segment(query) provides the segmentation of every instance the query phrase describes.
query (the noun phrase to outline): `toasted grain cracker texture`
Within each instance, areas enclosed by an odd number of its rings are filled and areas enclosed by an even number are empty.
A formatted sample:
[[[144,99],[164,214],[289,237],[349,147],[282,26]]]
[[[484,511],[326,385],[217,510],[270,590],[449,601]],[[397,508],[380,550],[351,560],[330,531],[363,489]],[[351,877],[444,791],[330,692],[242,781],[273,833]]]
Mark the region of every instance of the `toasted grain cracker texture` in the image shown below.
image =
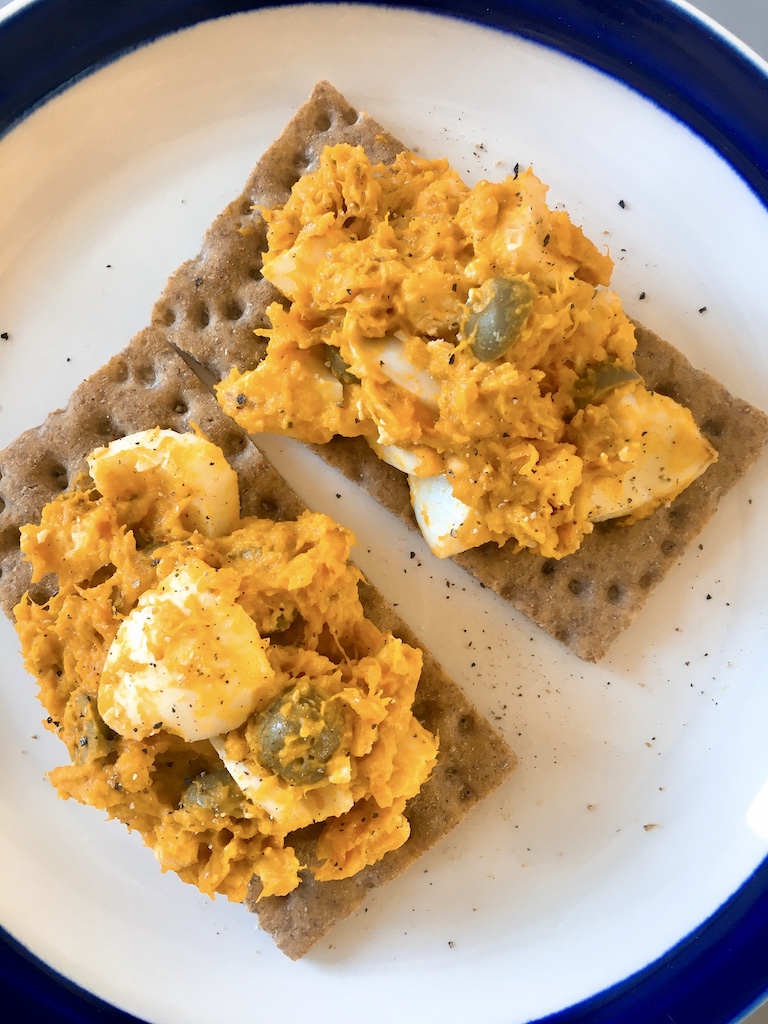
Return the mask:
[[[169,347],[160,333],[150,328],[140,332],[126,348],[77,388],[64,408],[52,412],[43,424],[22,434],[0,453],[0,606],[8,616],[29,585],[30,569],[19,551],[19,530],[22,525],[39,521],[43,506],[87,470],[86,455],[93,449],[132,432],[157,427],[186,431],[194,423],[221,448],[239,475],[243,513],[277,519],[294,518],[304,506],[263,455],[233,421],[224,416],[212,396],[180,356]],[[37,587],[42,597],[46,586]]]
[[[733,397],[711,377],[694,369],[676,349],[638,324],[637,366],[649,385],[689,405],[706,436],[720,452],[720,461],[671,505],[629,528],[612,523],[599,526],[577,553],[558,562],[490,544],[458,556],[454,560],[586,660],[599,660],[619,633],[627,627],[655,588],[714,512],[720,498],[748,469],[768,439],[768,417],[747,403]],[[267,323],[264,309],[278,294],[257,274],[266,240],[263,222],[253,205],[275,206],[285,201],[295,180],[314,164],[325,145],[346,142],[363,145],[375,159],[390,159],[404,147],[369,117],[358,112],[326,82],[321,84],[258,164],[242,193],[211,226],[199,255],[173,275],[153,317],[181,349],[195,357],[221,379],[236,364],[241,370],[251,367],[263,356],[263,346],[251,332]],[[314,451],[416,529],[404,475],[376,458],[364,440],[338,438]]]
[[[220,380],[235,364],[242,371],[254,367],[264,353],[264,344],[254,337],[253,330],[270,325],[264,310],[280,295],[261,275],[262,255],[266,247],[266,228],[257,206],[273,207],[285,203],[295,182],[317,163],[324,146],[345,143],[361,145],[377,160],[391,159],[403,148],[392,136],[364,114],[358,112],[329,83],[321,82],[256,166],[241,194],[217,217],[205,235],[200,254],[180,267],[170,278],[152,313],[152,322],[165,331],[167,339],[204,365]]]
[[[91,450],[127,434],[157,426],[183,431],[195,425],[222,449],[239,476],[242,514],[280,520],[296,518],[306,507],[241,429],[223,413],[210,393],[157,329],[145,330],[74,392],[65,408],[53,412],[41,426],[26,432],[0,453],[0,500],[5,503],[0,514],[0,603],[8,616],[29,585],[29,566],[22,560],[18,547],[20,526],[39,521],[43,506],[87,470],[86,456]],[[262,926],[291,958],[302,956],[335,923],[353,913],[369,890],[400,873],[425,850],[459,823],[476,801],[498,787],[515,767],[516,758],[500,735],[484,719],[374,588],[364,583],[361,593],[367,612],[376,623],[424,651],[424,667],[414,711],[423,723],[441,737],[438,768],[407,810],[413,834],[405,845],[352,880],[328,883],[307,882],[287,898],[273,897],[255,904],[253,890],[248,905],[258,912]],[[312,863],[313,837],[308,831],[301,844],[304,860]],[[35,593],[43,601],[56,580],[48,579],[35,586]]]

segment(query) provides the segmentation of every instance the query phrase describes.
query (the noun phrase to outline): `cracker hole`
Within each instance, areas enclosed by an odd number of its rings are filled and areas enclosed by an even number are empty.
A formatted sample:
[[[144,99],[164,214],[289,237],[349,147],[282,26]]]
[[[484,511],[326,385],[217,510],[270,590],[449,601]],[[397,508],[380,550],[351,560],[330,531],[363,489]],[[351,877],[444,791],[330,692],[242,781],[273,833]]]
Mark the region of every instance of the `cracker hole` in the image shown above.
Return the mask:
[[[248,269],[248,274],[251,279],[255,281],[258,281],[262,279],[263,260],[257,260]]]
[[[232,298],[227,301],[227,302],[224,308],[224,317],[231,321],[237,321],[242,317],[244,310],[241,304],[236,299]]]
[[[673,538],[669,537],[662,542],[661,546],[661,550],[664,555],[668,557],[674,556],[678,550],[678,542]]]
[[[135,380],[144,387],[151,387],[155,385],[157,381],[157,374],[156,369],[152,363],[139,363],[133,367],[133,375]]]
[[[108,415],[96,415],[91,422],[91,429],[95,435],[103,437],[108,436],[113,437],[118,433],[112,420]]]
[[[464,785],[459,792],[459,799],[463,802],[470,800],[474,797],[474,792],[472,788],[468,785]]]
[[[415,717],[425,726],[435,719],[436,713],[434,702],[426,699],[424,700],[416,700],[413,705],[412,710]]]
[[[645,573],[639,578],[638,583],[641,589],[648,590],[656,583],[657,575],[653,572],[650,571]]]
[[[210,322],[210,313],[206,305],[200,305],[195,311],[193,315],[199,326],[204,328],[208,326]]]
[[[0,550],[7,552],[19,547],[20,541],[20,528],[13,526],[7,526],[0,534]]]
[[[343,114],[343,119],[344,123],[350,126],[355,124],[359,118],[359,114],[357,110],[352,107]]]
[[[459,730],[465,733],[468,733],[473,731],[475,727],[475,721],[473,715],[464,715],[459,719],[458,724]]]
[[[557,560],[553,559],[548,559],[541,565],[541,573],[546,576],[554,574],[557,568]]]
[[[618,604],[622,600],[623,594],[623,590],[617,583],[613,583],[606,589],[606,598],[610,604]]]
[[[320,132],[327,132],[330,128],[332,123],[331,118],[327,111],[321,111],[315,119],[314,124],[315,129]]]
[[[68,470],[63,464],[57,461],[51,461],[45,469],[46,474],[53,486],[60,490],[65,490],[68,483]]]
[[[6,504],[6,503],[2,496],[0,496],[0,513],[1,513],[5,510]]]
[[[169,308],[164,311],[162,318],[162,323],[166,326],[170,327],[175,323],[176,319],[176,313],[173,309]]]
[[[174,412],[178,415],[183,416],[187,414],[189,410],[189,406],[185,399],[180,397],[176,399],[173,408]]]
[[[578,596],[584,593],[587,588],[585,582],[579,579],[573,578],[568,582],[568,588],[571,594]]]
[[[225,456],[229,458],[237,455],[243,452],[247,445],[247,439],[243,434],[232,431],[227,433],[218,443]]]
[[[555,636],[557,640],[567,646],[570,638],[570,631],[565,627],[561,627],[556,631]]]
[[[258,517],[264,519],[275,520],[279,520],[279,507],[275,501],[268,499],[263,499],[258,504]]]
[[[27,591],[27,595],[31,602],[37,605],[42,606],[46,604],[50,596],[46,591],[41,588],[31,588]]]
[[[701,428],[703,433],[708,436],[718,438],[722,436],[724,429],[722,421],[714,419],[708,419],[703,423]]]
[[[689,510],[687,505],[676,501],[668,510],[668,518],[674,527],[677,527],[684,523],[684,522],[688,516]]]

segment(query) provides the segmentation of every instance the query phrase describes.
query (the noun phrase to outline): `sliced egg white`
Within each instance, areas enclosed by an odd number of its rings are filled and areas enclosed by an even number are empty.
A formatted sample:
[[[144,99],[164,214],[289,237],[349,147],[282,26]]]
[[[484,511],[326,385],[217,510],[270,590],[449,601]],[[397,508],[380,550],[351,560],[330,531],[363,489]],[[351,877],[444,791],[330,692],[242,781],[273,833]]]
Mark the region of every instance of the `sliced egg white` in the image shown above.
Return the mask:
[[[350,783],[350,763],[348,757],[340,758],[341,764],[328,780],[312,786],[293,785],[279,778],[252,758],[246,762],[227,757],[224,736],[213,737],[211,742],[234,781],[251,802],[269,815],[286,833],[346,812],[352,807],[355,801]]]
[[[437,410],[440,391],[440,383],[426,369],[418,368],[406,358],[404,341],[393,335],[380,342],[372,343],[372,347],[382,372],[394,383],[408,392],[432,409]]]
[[[92,452],[88,459],[90,474],[98,489],[105,498],[115,502],[128,501],[138,493],[155,495],[155,502],[167,501],[180,509],[180,523],[191,532],[196,531],[206,536],[222,536],[235,530],[239,520],[240,506],[238,478],[218,447],[200,435],[156,428],[126,436]]]
[[[381,460],[402,472],[409,474],[418,474],[424,463],[424,457],[418,452],[405,449],[396,445],[389,445],[373,442],[373,446],[377,455]]]
[[[169,575],[155,589],[145,592],[120,626],[107,654],[98,692],[98,710],[108,726],[124,737],[142,739],[163,729],[189,742],[205,739],[239,727],[264,698],[274,674],[265,652],[265,642],[245,610],[217,585],[217,571],[195,558]]]
[[[716,458],[716,453],[700,432],[689,411],[666,396],[638,388],[608,399],[606,404],[611,403],[611,413],[623,437],[640,438],[639,449],[628,451],[629,465],[622,475],[599,474],[584,484],[588,489],[591,521],[598,522],[635,513],[644,514],[673,499],[702,474]]]
[[[448,557],[467,549],[467,545],[463,544],[457,537],[457,532],[465,523],[471,514],[471,508],[454,496],[449,479],[444,476],[418,477],[411,475],[409,481],[411,501],[419,527],[431,550],[440,557]]]
[[[293,300],[298,297],[296,293],[302,286],[303,282],[313,282],[317,268],[325,257],[329,247],[328,241],[318,236],[311,236],[298,242],[289,249],[279,254],[265,265],[263,272],[264,276],[287,297]]]

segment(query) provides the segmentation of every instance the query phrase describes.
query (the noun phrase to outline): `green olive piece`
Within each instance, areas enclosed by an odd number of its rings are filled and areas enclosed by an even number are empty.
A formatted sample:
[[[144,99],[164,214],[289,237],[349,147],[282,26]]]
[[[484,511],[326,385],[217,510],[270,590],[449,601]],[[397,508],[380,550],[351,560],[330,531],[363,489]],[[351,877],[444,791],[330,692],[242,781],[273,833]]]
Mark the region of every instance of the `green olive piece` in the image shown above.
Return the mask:
[[[360,378],[349,372],[349,366],[342,357],[339,349],[334,346],[327,344],[323,344],[323,360],[330,370],[333,375],[343,384],[361,384]]]
[[[343,723],[340,713],[313,688],[306,684],[301,684],[272,701],[256,718],[256,738],[259,760],[270,770],[285,781],[294,784],[309,784],[322,780],[326,773],[326,765],[340,747]]]
[[[215,814],[237,816],[242,813],[242,794],[227,770],[222,769],[211,773],[205,772],[193,779],[183,792],[180,803],[186,807],[195,806],[211,811]]]
[[[590,404],[598,404],[603,401],[614,391],[623,384],[642,380],[641,376],[632,368],[624,366],[617,362],[605,362],[592,367],[575,382],[574,389],[574,403],[579,410]]]
[[[74,697],[74,705],[77,715],[74,727],[75,746],[72,759],[77,764],[84,764],[90,761],[103,759],[115,750],[116,735],[106,724],[99,713],[95,699],[80,690]]]
[[[533,297],[530,285],[523,278],[491,278],[483,284],[467,305],[462,330],[463,338],[470,340],[474,355],[481,361],[492,361],[504,355],[518,340],[531,312]]]

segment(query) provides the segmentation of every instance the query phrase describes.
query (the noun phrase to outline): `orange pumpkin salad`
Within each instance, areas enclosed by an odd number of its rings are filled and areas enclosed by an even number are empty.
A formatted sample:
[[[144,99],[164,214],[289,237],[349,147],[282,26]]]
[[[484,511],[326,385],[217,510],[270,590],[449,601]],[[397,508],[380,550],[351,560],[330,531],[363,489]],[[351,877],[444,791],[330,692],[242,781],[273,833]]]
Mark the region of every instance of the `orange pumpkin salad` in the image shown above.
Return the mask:
[[[616,517],[630,523],[671,501],[716,459],[716,452],[699,431],[689,411],[668,397],[648,390],[635,368],[635,329],[609,285],[614,263],[562,211],[546,205],[547,188],[530,169],[470,188],[444,160],[426,160],[406,151],[389,164],[373,164],[360,146],[326,147],[318,167],[300,178],[284,206],[261,210],[269,229],[262,273],[285,297],[268,307],[267,356],[253,370],[233,370],[217,387],[220,405],[249,432],[272,431],[322,445],[335,435],[365,437],[378,457],[407,474],[416,519],[433,552],[443,557],[492,541],[558,559],[575,551],[597,522]]]
[[[14,611],[26,665],[38,681],[49,727],[66,743],[72,763],[52,770],[51,779],[61,796],[96,806],[140,833],[162,865],[205,892],[243,901],[253,875],[262,880],[262,895],[285,895],[300,884],[300,863],[291,845],[291,832],[320,822],[314,875],[319,881],[348,877],[402,844],[410,832],[403,810],[429,776],[437,757],[437,740],[411,714],[421,667],[421,652],[382,631],[365,617],[358,594],[359,571],[348,562],[353,535],[326,516],[307,512],[291,523],[240,517],[238,477],[219,449],[202,436],[156,429],[121,439],[89,455],[89,474],[45,507],[40,524],[23,528],[21,544],[37,579],[55,573],[59,590],[43,605],[25,595]]]

